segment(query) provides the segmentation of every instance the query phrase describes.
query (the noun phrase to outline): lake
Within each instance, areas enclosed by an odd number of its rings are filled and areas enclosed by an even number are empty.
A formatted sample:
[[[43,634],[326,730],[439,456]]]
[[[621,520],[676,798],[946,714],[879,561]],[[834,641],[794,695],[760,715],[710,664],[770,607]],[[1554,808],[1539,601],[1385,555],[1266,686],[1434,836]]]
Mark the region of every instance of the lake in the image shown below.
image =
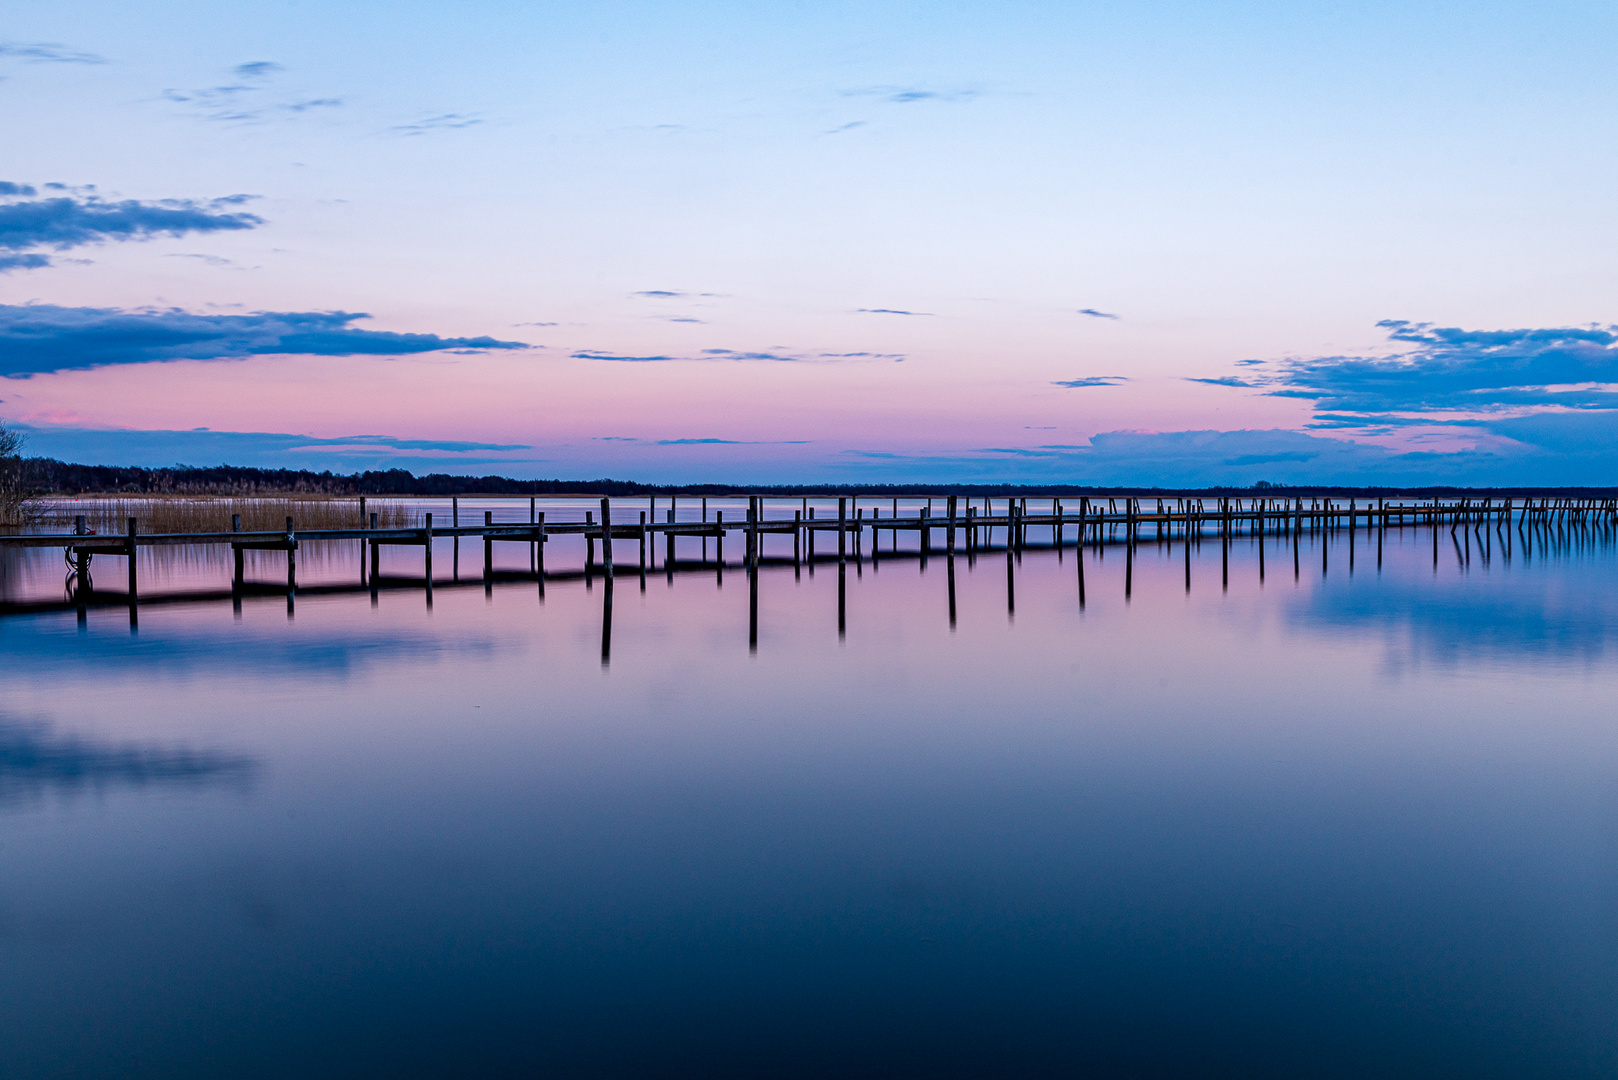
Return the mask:
[[[500,545],[496,567],[517,572],[484,585],[481,543],[438,541],[434,587],[318,592],[319,583],[359,583],[359,546],[335,543],[300,554],[300,596],[148,603],[134,628],[118,606],[0,618],[0,1072],[9,1077],[763,1076],[1608,1077],[1618,1069],[1618,554],[1605,530],[1539,533],[1443,526],[1436,565],[1431,529],[1304,533],[1299,544],[1251,541],[1157,544],[920,558],[914,548],[792,566],[790,538],[770,538],[753,580],[737,533],[725,566],[638,569],[636,544],[619,540],[615,583],[577,575],[583,545],[548,544],[549,582],[526,580],[528,545]],[[143,553],[142,593],[229,588],[229,553],[176,549]],[[61,550],[3,554],[5,598],[62,597]],[[420,574],[421,549],[389,549],[385,572]],[[285,556],[263,552],[249,575],[274,581]]]

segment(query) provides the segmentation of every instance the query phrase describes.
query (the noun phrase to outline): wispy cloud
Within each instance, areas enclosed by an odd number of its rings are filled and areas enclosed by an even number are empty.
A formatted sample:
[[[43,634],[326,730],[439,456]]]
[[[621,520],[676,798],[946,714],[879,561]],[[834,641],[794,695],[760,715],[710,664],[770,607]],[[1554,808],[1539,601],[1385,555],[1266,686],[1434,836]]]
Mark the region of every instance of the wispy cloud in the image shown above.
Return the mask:
[[[161,93],[164,100],[183,106],[198,118],[214,122],[247,124],[264,122],[279,116],[283,118],[343,106],[342,99],[334,96],[290,97],[274,93],[272,82],[287,69],[277,62],[260,60],[240,64],[231,69],[229,82],[191,90],[166,89]]]
[[[686,437],[662,439],[645,439],[637,437],[613,436],[597,436],[596,440],[655,446],[747,445],[807,445],[811,440],[741,440],[712,437]]]
[[[1116,376],[1097,376],[1080,378],[1069,380],[1054,381],[1052,385],[1068,388],[1083,388],[1113,386],[1129,381],[1128,377]]]
[[[198,464],[227,463],[252,466],[349,470],[376,468],[438,469],[478,465],[531,463],[536,460],[530,444],[408,438],[374,434],[328,437],[279,432],[217,431],[204,428],[185,431],[90,428],[37,424],[19,426],[27,438],[28,453],[70,461],[112,463],[161,467],[183,462]]]
[[[35,186],[8,182],[0,186],[0,270],[42,267],[51,264],[49,257],[36,252],[28,255],[7,254],[42,248],[63,251],[99,242],[145,240],[156,237],[250,229],[263,223],[259,216],[233,209],[249,197],[235,196],[206,201],[172,199],[144,202],[135,200],[105,201],[87,189],[56,197],[36,198]],[[62,185],[45,185],[52,189],[62,189]]]
[[[823,133],[827,135],[834,135],[843,133],[863,127],[868,125],[868,122],[863,120],[857,120],[842,124]]]
[[[1107,320],[1119,320],[1120,316],[1116,314],[1104,312],[1091,308],[1084,308],[1077,311],[1080,315]]]
[[[933,313],[921,312],[899,309],[877,308],[859,308],[858,313],[865,313],[906,316],[931,317]]]
[[[484,337],[464,338],[359,329],[351,324],[368,316],[360,312],[259,312],[243,315],[203,315],[176,309],[139,311],[45,305],[0,305],[0,376],[13,377],[110,365],[181,360],[233,360],[262,355],[287,354],[333,356],[414,354],[451,349],[527,349],[527,344]]]
[[[283,65],[270,61],[253,61],[238,65],[233,69],[233,73],[238,79],[251,80],[265,79],[271,76],[286,71]]]
[[[1228,387],[1254,387],[1260,384],[1235,376],[1225,376],[1214,378],[1200,378],[1188,377],[1182,381]]]
[[[30,42],[0,42],[0,59],[9,58],[28,63],[52,63],[98,65],[107,63],[107,59],[95,54],[71,50],[58,43]]]
[[[456,130],[468,128],[483,123],[482,118],[474,114],[456,113],[438,113],[407,123],[393,126],[387,129],[390,133],[403,136],[418,136],[437,131]]]
[[[825,351],[795,352],[783,350],[756,351],[710,348],[689,354],[632,355],[596,350],[576,350],[571,357],[578,359],[633,363],[686,362],[726,362],[819,363],[888,361],[901,362],[906,359],[904,354],[861,352],[839,352]]]
[[[872,98],[892,104],[937,103],[960,103],[974,100],[983,95],[981,90],[965,87],[943,88],[909,85],[879,85],[843,90],[841,96],[850,97]]]

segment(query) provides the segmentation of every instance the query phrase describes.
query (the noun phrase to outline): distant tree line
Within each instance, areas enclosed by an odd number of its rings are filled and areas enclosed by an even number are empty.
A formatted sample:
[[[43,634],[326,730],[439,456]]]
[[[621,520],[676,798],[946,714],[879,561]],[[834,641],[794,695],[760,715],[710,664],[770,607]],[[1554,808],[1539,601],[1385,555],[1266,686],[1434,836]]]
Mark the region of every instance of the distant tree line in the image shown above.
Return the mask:
[[[496,475],[470,476],[435,473],[419,476],[402,469],[341,473],[229,466],[152,468],[74,464],[47,458],[20,458],[14,434],[0,426],[0,519],[25,497],[103,494],[251,495],[414,496],[506,495],[511,496],[597,495],[622,497],[673,494],[703,496],[770,495],[789,497],[810,495],[911,496],[1117,496],[1129,494],[1157,497],[1192,495],[1203,497],[1263,495],[1282,498],[1306,495],[1336,496],[1493,496],[1499,498],[1541,493],[1573,497],[1618,497],[1618,488],[1298,487],[1262,482],[1254,486],[1189,489],[1053,484],[875,484],[803,485],[651,484],[606,478],[587,480],[521,480]]]

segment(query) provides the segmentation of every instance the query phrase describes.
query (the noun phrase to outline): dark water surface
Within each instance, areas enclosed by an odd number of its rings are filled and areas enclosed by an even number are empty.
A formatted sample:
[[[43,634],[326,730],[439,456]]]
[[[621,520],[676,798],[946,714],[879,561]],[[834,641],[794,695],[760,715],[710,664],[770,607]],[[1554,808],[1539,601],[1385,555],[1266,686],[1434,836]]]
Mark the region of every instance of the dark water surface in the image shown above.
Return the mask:
[[[1143,544],[1127,572],[1123,547],[1085,554],[1083,608],[1074,551],[956,557],[953,628],[946,558],[864,560],[839,568],[768,565],[759,573],[757,651],[749,648],[749,578],[740,567],[616,579],[609,664],[602,664],[603,582],[506,583],[364,594],[267,599],[143,607],[136,634],[120,608],[0,620],[0,1068],[5,1077],[716,1076],[1610,1077],[1618,1064],[1618,558],[1595,540],[1515,553],[1449,550],[1434,569],[1430,531],[1389,532],[1381,568],[1363,532],[1350,575],[1346,537],[1306,537],[1298,558],[1271,539],[1261,588],[1256,548],[1245,538],[1231,551],[1227,592],[1217,540],[1195,551],[1188,593],[1182,548]],[[463,547],[461,577],[476,580],[482,559]],[[13,583],[45,572],[14,564]]]

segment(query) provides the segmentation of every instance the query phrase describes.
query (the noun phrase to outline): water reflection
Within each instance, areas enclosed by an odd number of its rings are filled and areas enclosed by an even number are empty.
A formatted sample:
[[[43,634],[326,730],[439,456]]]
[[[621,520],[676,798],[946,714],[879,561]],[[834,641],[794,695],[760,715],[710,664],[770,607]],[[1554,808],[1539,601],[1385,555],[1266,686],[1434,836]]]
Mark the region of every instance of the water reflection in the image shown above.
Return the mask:
[[[22,723],[0,716],[0,805],[38,798],[49,791],[66,794],[120,787],[185,786],[248,782],[258,770],[259,762],[249,756],[150,744],[115,744],[80,735],[52,733],[46,725]]]
[[[1595,662],[1607,656],[1607,643],[1618,627],[1618,568],[1602,567],[1572,589],[1570,583],[1524,573],[1478,583],[1460,583],[1438,588],[1425,587],[1419,580],[1394,582],[1391,587],[1323,588],[1310,592],[1307,602],[1292,608],[1292,625],[1304,631],[1379,635],[1389,648],[1389,662],[1412,665],[1426,660],[1449,665],[1465,663],[1532,663],[1545,660]]]
[[[0,621],[0,647],[11,666],[11,679],[87,681],[133,671],[159,670],[167,677],[216,677],[222,674],[314,678],[345,678],[382,665],[439,663],[490,657],[515,646],[489,633],[471,630],[448,637],[417,627],[352,627],[303,631],[291,636],[240,624],[213,627],[165,622],[161,628],[148,627],[140,636],[93,632],[83,635],[43,615]]]

